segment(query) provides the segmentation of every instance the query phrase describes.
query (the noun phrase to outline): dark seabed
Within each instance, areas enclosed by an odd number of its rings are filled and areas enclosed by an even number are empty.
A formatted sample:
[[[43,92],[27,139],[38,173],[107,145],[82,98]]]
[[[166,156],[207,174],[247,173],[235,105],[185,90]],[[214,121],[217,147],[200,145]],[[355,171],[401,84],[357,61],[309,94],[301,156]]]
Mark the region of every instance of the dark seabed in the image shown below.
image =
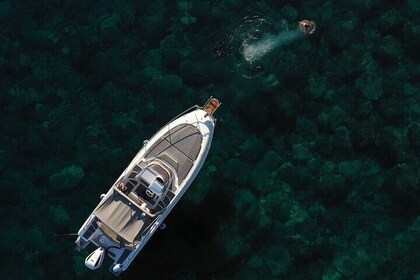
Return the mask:
[[[157,232],[121,279],[303,279],[420,279],[420,94],[419,89],[420,1],[353,0],[349,1],[258,1],[220,0],[136,1],[42,0],[36,1],[0,0],[0,105],[1,235],[0,279],[116,279],[108,270],[109,262],[95,273],[84,267],[84,259],[93,247],[79,253],[74,250],[74,238],[54,234],[76,232],[99,201],[99,195],[107,191],[148,138],[173,117],[194,104],[203,104],[211,94],[224,102],[216,114],[218,121],[212,147],[204,167],[185,196],[166,220],[167,229]],[[305,36],[297,31],[298,22],[304,19],[316,21],[317,29],[314,34]]]

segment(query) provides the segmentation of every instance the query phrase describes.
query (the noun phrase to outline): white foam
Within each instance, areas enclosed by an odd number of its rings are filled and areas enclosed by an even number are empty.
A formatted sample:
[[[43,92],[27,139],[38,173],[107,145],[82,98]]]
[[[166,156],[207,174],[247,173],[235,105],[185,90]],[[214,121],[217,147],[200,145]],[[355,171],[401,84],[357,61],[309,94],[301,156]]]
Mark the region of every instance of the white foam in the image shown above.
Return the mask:
[[[251,44],[242,43],[242,54],[245,60],[252,63],[260,59],[267,54],[276,48],[284,46],[293,42],[298,39],[303,37],[304,34],[299,30],[294,30],[290,31],[283,32],[278,35],[266,35],[259,40]]]

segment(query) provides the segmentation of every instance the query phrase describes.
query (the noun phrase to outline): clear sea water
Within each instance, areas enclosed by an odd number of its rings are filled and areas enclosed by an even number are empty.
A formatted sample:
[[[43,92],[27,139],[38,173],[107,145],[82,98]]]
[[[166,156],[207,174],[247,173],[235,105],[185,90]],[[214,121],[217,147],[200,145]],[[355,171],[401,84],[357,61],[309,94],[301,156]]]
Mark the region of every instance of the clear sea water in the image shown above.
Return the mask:
[[[106,192],[148,138],[173,117],[194,104],[202,105],[211,95],[223,102],[216,114],[218,121],[211,150],[203,168],[185,196],[166,220],[167,229],[157,232],[121,279],[420,279],[419,154],[420,149],[419,34],[418,18],[420,5],[416,0],[394,2],[378,0],[326,1],[242,1],[238,0],[118,1],[47,0],[43,1],[0,0],[0,163],[1,191],[0,279],[116,279],[107,271],[109,263],[93,273],[84,267],[84,259],[94,247],[78,253],[74,249],[74,237],[56,235],[76,232],[99,201],[99,195]],[[297,23],[304,19],[316,21],[316,31],[311,35],[302,34]]]

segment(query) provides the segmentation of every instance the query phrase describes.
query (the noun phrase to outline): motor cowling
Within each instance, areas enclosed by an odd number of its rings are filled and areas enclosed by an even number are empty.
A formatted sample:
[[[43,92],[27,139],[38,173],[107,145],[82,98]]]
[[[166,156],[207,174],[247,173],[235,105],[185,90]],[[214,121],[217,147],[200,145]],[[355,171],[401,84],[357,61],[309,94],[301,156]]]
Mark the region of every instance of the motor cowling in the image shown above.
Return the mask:
[[[94,270],[98,269],[102,264],[105,256],[105,252],[104,248],[100,247],[91,253],[85,260],[85,264],[89,269]]]

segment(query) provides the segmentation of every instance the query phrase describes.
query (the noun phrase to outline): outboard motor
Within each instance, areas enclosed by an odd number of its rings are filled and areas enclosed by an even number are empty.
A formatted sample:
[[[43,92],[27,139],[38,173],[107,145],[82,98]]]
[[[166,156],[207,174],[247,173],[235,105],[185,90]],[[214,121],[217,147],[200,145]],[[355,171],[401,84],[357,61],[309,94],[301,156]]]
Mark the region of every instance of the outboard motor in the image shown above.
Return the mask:
[[[91,253],[85,260],[85,264],[89,269],[94,270],[98,269],[102,264],[105,256],[105,252],[104,248],[100,247]]]

